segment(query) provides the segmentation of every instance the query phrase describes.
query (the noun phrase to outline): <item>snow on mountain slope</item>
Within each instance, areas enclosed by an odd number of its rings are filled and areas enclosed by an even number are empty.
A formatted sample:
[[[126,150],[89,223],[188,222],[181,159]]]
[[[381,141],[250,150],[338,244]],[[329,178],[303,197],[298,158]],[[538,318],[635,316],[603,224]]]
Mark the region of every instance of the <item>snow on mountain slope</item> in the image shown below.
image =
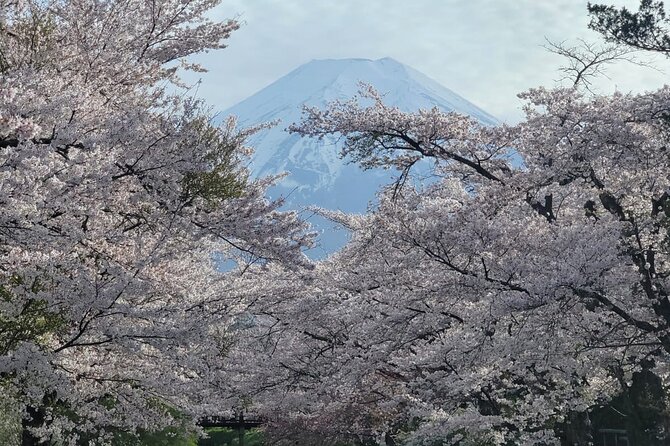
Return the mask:
[[[313,206],[353,213],[365,212],[374,201],[376,192],[381,185],[390,183],[398,173],[386,170],[363,171],[359,167],[339,158],[339,145],[336,139],[314,140],[287,133],[285,129],[292,123],[300,120],[303,105],[322,107],[328,102],[339,99],[349,99],[357,93],[361,81],[372,85],[383,95],[386,103],[406,111],[437,107],[446,111],[454,111],[470,115],[488,125],[497,125],[496,119],[455,93],[419,72],[390,58],[376,60],[358,59],[326,60],[315,60],[301,66],[245,100],[223,112],[223,116],[236,115],[243,126],[280,119],[280,124],[256,135],[250,142],[256,151],[250,166],[254,175],[261,176],[283,172],[291,173],[271,192],[275,196],[287,196],[287,207],[298,210]],[[313,257],[322,257],[334,251],[346,242],[346,231],[336,231],[334,225],[319,217],[311,221],[321,233],[319,247],[309,254]]]

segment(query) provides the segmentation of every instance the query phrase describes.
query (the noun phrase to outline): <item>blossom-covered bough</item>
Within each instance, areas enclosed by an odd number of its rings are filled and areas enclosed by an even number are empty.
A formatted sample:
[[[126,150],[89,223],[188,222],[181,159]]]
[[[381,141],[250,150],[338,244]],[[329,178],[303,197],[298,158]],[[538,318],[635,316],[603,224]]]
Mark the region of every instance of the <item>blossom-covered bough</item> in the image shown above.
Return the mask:
[[[255,129],[239,131],[233,119],[219,128],[212,126],[202,106],[179,87],[178,68],[201,69],[184,61],[191,54],[224,47],[223,42],[238,26],[236,22],[212,23],[204,15],[218,2],[211,0],[93,0],[2,1],[0,5],[0,382],[3,394],[12,396],[31,429],[24,435],[62,441],[105,442],[114,431],[154,430],[176,422],[175,415],[192,420],[216,407],[219,411],[233,395],[214,391],[220,385],[212,380],[231,346],[228,328],[246,290],[238,288],[232,275],[218,272],[212,253],[271,263],[280,261],[291,268],[310,267],[300,248],[310,241],[304,224],[292,213],[277,212],[279,204],[263,198],[269,180],[250,180],[239,162],[246,156],[245,140]]]
[[[257,326],[258,349],[267,355],[259,372],[265,384],[284,391],[264,401],[272,408],[279,407],[292,415],[277,427],[305,437],[305,443],[356,437],[417,444],[475,438],[495,444],[554,444],[568,416],[585,413],[629,385],[634,371],[649,370],[667,383],[670,361],[669,239],[670,195],[670,158],[668,148],[670,88],[644,94],[584,95],[576,88],[534,89],[521,96],[527,100],[526,119],[516,126],[485,127],[470,118],[433,109],[408,114],[384,105],[381,95],[364,88],[359,99],[331,103],[326,110],[307,109],[305,119],[291,129],[305,136],[343,135],[345,153],[364,166],[386,166],[407,170],[421,157],[433,160],[438,181],[422,187],[408,183],[382,191],[378,208],[366,216],[330,215],[352,230],[352,242],[306,277],[294,277],[291,282],[304,284],[296,291],[285,289],[257,307],[268,323]]]

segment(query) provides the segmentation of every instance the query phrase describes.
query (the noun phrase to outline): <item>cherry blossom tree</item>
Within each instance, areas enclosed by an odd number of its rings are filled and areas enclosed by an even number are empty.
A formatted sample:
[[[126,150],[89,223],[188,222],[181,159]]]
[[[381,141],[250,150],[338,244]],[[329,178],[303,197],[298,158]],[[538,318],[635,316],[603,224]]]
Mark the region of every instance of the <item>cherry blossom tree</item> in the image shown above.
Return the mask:
[[[372,89],[364,89],[360,98],[330,104],[326,110],[307,109],[305,119],[291,130],[313,138],[334,134],[344,137],[344,152],[365,167],[378,166],[396,168],[407,175],[419,158],[434,160],[436,182],[418,187],[407,180],[381,193],[379,207],[365,216],[328,215],[352,229],[352,242],[309,274],[291,279],[300,292],[286,290],[273,302],[266,300],[256,308],[268,319],[256,326],[258,351],[264,352],[264,383],[284,392],[268,397],[267,404],[287,410],[289,425],[312,438],[374,438],[387,444],[420,444],[448,440],[459,445],[476,438],[485,444],[554,444],[569,416],[585,414],[629,385],[635,371],[650,370],[667,385],[670,362],[669,240],[670,194],[670,158],[667,151],[669,88],[643,94],[584,95],[576,88],[548,89],[538,88],[521,95],[527,102],[525,121],[515,126],[486,127],[467,117],[434,109],[409,114],[383,104],[383,98]]]
[[[217,0],[24,0],[0,2],[0,339],[0,375],[3,393],[19,403],[27,428],[24,443],[40,438],[63,442],[85,439],[91,444],[106,442],[114,430],[157,429],[178,422],[176,413],[193,420],[212,407],[220,408],[231,395],[215,391],[214,371],[221,368],[230,345],[229,328],[245,290],[235,289],[232,276],[240,272],[219,273],[212,254],[268,264],[280,262],[293,268],[311,267],[300,248],[311,241],[305,226],[294,213],[278,212],[279,203],[266,200],[263,194],[272,180],[250,180],[240,162],[248,153],[244,140],[257,129],[237,130],[233,118],[220,128],[213,126],[201,102],[191,99],[179,80],[179,69],[202,69],[188,62],[188,55],[224,47],[223,42],[239,25],[235,22],[213,23],[204,17]]]

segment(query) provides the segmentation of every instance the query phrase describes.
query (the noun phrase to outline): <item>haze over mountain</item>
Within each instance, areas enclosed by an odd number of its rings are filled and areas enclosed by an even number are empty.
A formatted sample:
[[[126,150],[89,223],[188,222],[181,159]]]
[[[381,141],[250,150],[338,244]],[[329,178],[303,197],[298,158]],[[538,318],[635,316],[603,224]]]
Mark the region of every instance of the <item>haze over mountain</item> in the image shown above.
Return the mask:
[[[389,184],[399,173],[388,170],[364,170],[339,158],[340,146],[336,138],[317,140],[288,133],[285,129],[291,124],[300,120],[303,105],[323,107],[330,101],[350,98],[357,93],[360,81],[373,85],[384,97],[385,103],[407,111],[436,107],[446,111],[454,111],[472,116],[487,125],[496,125],[498,120],[452,91],[419,72],[390,58],[376,60],[358,59],[314,60],[299,67],[250,97],[225,111],[224,116],[232,114],[238,116],[240,125],[245,126],[276,120],[281,120],[279,125],[255,135],[250,142],[255,149],[251,167],[253,175],[260,176],[285,172],[291,172],[270,192],[274,197],[287,196],[287,208],[299,210],[314,206],[351,213],[363,213],[375,200],[375,194],[381,185]],[[333,252],[346,242],[347,234],[343,229],[337,230],[336,225],[321,218],[305,215],[321,233],[318,247],[308,254],[313,257],[322,257]]]

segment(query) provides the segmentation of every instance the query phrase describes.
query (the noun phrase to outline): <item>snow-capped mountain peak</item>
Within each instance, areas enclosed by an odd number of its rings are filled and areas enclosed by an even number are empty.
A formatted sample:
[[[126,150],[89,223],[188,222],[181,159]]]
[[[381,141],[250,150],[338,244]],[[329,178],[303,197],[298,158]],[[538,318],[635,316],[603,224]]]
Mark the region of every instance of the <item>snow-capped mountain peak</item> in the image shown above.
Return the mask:
[[[407,111],[437,107],[445,111],[454,111],[470,115],[488,125],[497,125],[496,119],[457,94],[421,73],[391,58],[375,59],[333,59],[313,60],[297,68],[245,100],[225,111],[224,115],[236,114],[242,126],[277,120],[281,124],[256,135],[250,142],[256,150],[251,166],[253,174],[260,176],[285,172],[290,173],[272,193],[289,196],[288,206],[299,210],[311,206],[348,212],[365,212],[380,186],[390,182],[394,173],[382,170],[365,171],[339,158],[338,141],[334,139],[314,140],[285,132],[287,126],[300,120],[303,106],[323,107],[328,101],[349,99],[357,93],[361,82],[371,85],[384,96],[385,103]],[[346,238],[343,234],[333,235],[333,231],[327,231],[327,236],[321,238],[321,250],[315,253],[316,258],[329,253],[341,246]]]

